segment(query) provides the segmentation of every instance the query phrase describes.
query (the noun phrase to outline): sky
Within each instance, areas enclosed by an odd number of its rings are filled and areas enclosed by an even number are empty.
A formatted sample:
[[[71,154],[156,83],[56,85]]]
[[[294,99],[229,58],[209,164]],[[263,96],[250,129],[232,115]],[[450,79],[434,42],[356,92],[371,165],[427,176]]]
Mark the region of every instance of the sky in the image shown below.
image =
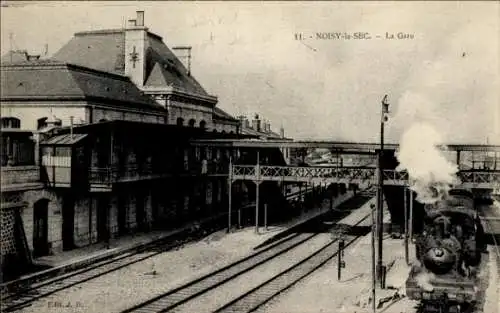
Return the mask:
[[[496,2],[367,2],[95,2],[1,2],[1,49],[3,55],[11,48],[10,33],[14,48],[42,52],[46,43],[53,54],[78,31],[119,28],[139,10],[145,10],[145,23],[151,32],[161,35],[168,46],[192,45],[192,73],[209,93],[218,97],[218,106],[234,115],[259,113],[262,118],[270,120],[272,129],[278,131],[282,124],[287,136],[297,139],[340,140],[378,142],[380,134],[381,99],[387,94],[390,112],[385,127],[385,141],[398,142],[411,123],[424,121],[435,128],[446,143],[500,143],[500,62],[500,4]],[[336,33],[346,33],[354,36],[355,32],[368,33],[371,39],[334,39]],[[397,39],[397,33],[406,34],[408,38]],[[395,35],[395,39],[386,39],[386,33]]]

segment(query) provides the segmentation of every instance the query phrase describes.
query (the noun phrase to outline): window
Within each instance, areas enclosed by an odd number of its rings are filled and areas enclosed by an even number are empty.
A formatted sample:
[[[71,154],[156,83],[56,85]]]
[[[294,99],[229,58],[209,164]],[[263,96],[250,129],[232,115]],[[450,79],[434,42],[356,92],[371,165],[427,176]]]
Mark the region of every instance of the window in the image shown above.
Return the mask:
[[[196,120],[192,119],[190,119],[189,122],[189,127],[194,127],[196,123]]]
[[[46,117],[44,117],[37,120],[37,128],[38,130],[43,128],[47,126],[47,123],[46,122],[48,118]]]
[[[206,122],[203,120],[199,122],[201,123],[199,124],[201,129],[205,129],[206,127]]]
[[[178,118],[177,119],[176,123],[178,126],[182,126],[184,123],[184,119],[180,117]]]
[[[1,119],[2,123],[1,127],[4,128],[16,128],[16,129],[20,128],[20,121],[18,118],[10,117],[2,117]]]

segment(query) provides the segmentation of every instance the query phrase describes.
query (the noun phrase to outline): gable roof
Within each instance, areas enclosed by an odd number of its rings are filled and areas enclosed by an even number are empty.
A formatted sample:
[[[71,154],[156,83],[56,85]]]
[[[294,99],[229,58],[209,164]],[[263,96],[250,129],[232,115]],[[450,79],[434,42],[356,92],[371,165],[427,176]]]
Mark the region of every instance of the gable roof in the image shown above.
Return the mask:
[[[1,78],[1,100],[70,100],[91,100],[123,106],[124,104],[130,107],[154,109],[163,111],[163,107],[145,95],[126,77],[121,76],[64,63],[50,62],[34,62],[6,65],[2,65]]]

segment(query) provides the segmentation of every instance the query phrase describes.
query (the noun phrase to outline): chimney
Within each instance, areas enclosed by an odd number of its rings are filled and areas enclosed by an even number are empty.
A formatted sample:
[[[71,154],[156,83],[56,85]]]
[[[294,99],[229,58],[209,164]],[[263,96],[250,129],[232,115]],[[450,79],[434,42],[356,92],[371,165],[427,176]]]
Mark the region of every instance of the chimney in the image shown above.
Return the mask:
[[[261,130],[261,120],[259,119],[259,115],[257,114],[256,113],[253,121],[252,119],[252,126],[253,130],[258,131],[260,132]]]
[[[135,83],[139,88],[143,87],[145,79],[146,60],[145,60],[148,38],[148,30],[144,25],[144,11],[137,11],[136,19],[130,19],[127,27],[125,30],[125,74],[130,77],[131,81]]]
[[[239,114],[238,119],[240,122],[240,127],[243,128],[244,126],[245,121],[245,117],[244,115],[240,115]]]
[[[137,11],[136,26],[144,26],[144,11]]]
[[[244,122],[244,127],[248,129],[249,127],[250,129],[250,124],[249,120],[245,117]]]
[[[283,126],[281,126],[280,129],[280,136],[283,140],[285,137],[285,132]]]
[[[267,133],[271,133],[271,125],[269,119],[266,123],[266,131]]]
[[[190,75],[191,73],[191,57],[192,59],[191,53],[192,47],[190,46],[175,46],[177,47],[172,47],[172,49],[176,56],[183,64],[186,68],[187,70],[187,74]]]

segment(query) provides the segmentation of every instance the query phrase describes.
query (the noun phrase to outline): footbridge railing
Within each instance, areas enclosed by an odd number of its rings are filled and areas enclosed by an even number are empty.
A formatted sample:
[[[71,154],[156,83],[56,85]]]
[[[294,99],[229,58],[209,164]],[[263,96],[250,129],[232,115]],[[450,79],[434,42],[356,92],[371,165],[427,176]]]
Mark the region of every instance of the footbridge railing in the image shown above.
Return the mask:
[[[355,184],[367,183],[376,184],[377,180],[377,169],[373,167],[302,167],[280,166],[244,165],[232,165],[232,180],[270,181],[303,182],[324,183],[357,183]],[[500,189],[500,171],[490,171],[462,170],[457,175],[461,181],[463,187],[471,188]],[[395,185],[406,186],[410,184],[409,176],[406,171],[387,170],[383,170],[384,185]]]

